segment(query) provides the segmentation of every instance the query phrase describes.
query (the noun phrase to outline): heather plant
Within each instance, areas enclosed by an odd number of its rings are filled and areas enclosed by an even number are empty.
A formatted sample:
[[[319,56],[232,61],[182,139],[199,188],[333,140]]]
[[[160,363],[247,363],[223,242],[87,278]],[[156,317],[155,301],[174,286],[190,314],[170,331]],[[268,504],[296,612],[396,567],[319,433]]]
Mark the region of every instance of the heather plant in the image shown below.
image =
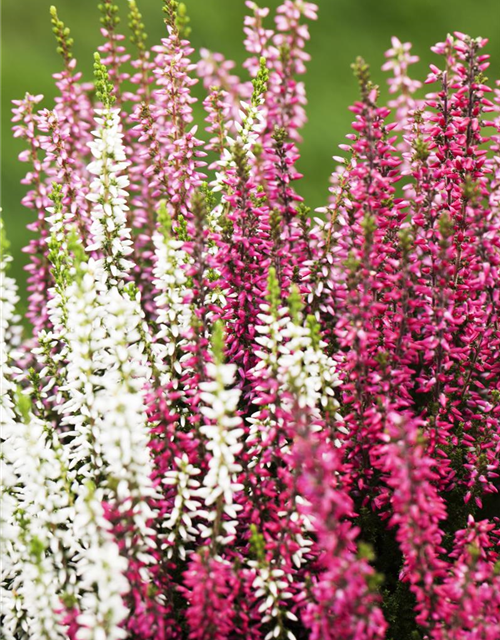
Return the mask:
[[[500,458],[500,83],[488,85],[486,40],[456,32],[432,48],[437,59],[423,83],[411,76],[412,46],[393,38],[383,69],[389,73],[389,102],[384,105],[364,59],[352,64],[360,99],[350,108],[355,119],[331,177],[330,195],[315,217],[299,195],[297,163],[306,102],[303,78],[307,62],[308,21],[317,19],[317,6],[303,0],[284,0],[271,24],[268,10],[246,1],[244,78],[220,52],[194,51],[189,42],[189,20],[184,3],[163,0],[165,38],[150,47],[136,0],[128,0],[129,46],[113,0],[100,3],[102,44],[94,58],[94,82],[83,79],[73,56],[70,32],[53,7],[49,13],[63,66],[54,76],[59,92],[52,109],[41,108],[42,96],[27,95],[14,103],[14,134],[27,143],[19,159],[28,164],[24,205],[36,214],[30,241],[28,331],[16,314],[17,286],[9,274],[8,243],[1,228],[2,524],[1,610],[2,638],[48,640],[238,640],[497,640],[500,636],[500,528],[498,495]],[[192,86],[200,80],[205,90],[206,134],[194,124]]]

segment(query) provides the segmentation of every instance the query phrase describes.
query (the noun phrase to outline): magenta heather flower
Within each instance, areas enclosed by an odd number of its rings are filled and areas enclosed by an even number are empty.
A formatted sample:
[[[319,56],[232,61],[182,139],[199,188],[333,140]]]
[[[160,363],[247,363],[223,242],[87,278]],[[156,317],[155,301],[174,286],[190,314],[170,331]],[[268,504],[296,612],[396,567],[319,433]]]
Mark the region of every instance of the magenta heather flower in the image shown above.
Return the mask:
[[[386,431],[380,439],[386,443],[377,447],[378,465],[391,491],[388,496],[381,492],[380,502],[390,501],[392,514],[390,524],[397,527],[396,537],[400,545],[403,556],[401,579],[409,582],[416,596],[418,616],[417,621],[431,630],[438,621],[439,601],[439,584],[445,575],[446,563],[440,556],[445,551],[442,545],[444,532],[440,529],[440,522],[446,519],[446,512],[444,502],[433,483],[438,478],[435,470],[436,462],[424,454],[423,441],[419,442],[418,423],[401,415],[390,413],[386,425]]]
[[[6,639],[158,640],[497,640],[500,636],[498,491],[500,472],[500,83],[488,86],[486,40],[456,32],[431,49],[437,57],[424,84],[410,72],[418,56],[394,36],[382,70],[391,72],[387,105],[361,57],[352,65],[361,95],[350,109],[355,119],[331,175],[329,194],[314,218],[302,198],[297,164],[307,101],[302,78],[309,60],[307,21],[317,19],[317,6],[303,0],[284,0],[274,14],[250,0],[244,26],[245,60],[240,78],[224,55],[191,47],[186,6],[175,0],[163,0],[166,34],[159,44],[148,44],[138,2],[128,0],[131,52],[118,28],[118,7],[110,0],[100,4],[103,43],[94,57],[94,82],[86,82],[74,63],[70,31],[51,7],[51,19],[63,65],[54,78],[59,94],[48,108],[30,93],[14,104],[14,135],[26,143],[19,160],[29,163],[23,204],[37,216],[30,225],[27,336],[16,313],[17,288],[9,274],[8,244],[1,228],[2,342],[2,543],[6,553],[1,572],[2,631]],[[205,131],[194,108],[194,84],[200,81]]]
[[[189,637],[195,640],[228,640],[233,629],[235,616],[234,601],[238,591],[236,583],[237,579],[233,573],[230,564],[219,559],[211,558],[206,553],[196,554],[192,558],[184,575],[184,586],[182,590],[188,602],[188,606],[186,614],[188,625],[190,630]]]

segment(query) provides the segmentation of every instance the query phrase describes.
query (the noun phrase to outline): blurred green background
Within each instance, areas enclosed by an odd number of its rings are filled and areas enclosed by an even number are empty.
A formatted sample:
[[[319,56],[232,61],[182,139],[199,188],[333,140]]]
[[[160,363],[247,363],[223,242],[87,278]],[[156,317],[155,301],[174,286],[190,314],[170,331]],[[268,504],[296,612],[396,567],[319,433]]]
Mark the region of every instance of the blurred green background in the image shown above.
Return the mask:
[[[428,48],[454,30],[464,31],[473,36],[481,35],[490,39],[488,52],[493,56],[489,76],[492,80],[500,77],[500,0],[315,0],[319,6],[319,20],[310,25],[311,37],[308,49],[312,57],[306,81],[309,103],[309,121],[303,133],[302,156],[298,169],[306,176],[298,189],[312,208],[322,206],[327,196],[328,178],[334,166],[331,157],[349,130],[351,118],[347,108],[357,97],[357,87],[349,65],[360,54],[371,64],[374,80],[384,86],[385,76],[380,70],[392,34],[415,45],[413,50],[422,59],[413,71],[420,79],[425,77],[427,67],[435,58]],[[17,161],[17,155],[24,148],[22,142],[13,139],[10,132],[10,100],[24,96],[25,92],[45,94],[44,106],[51,108],[55,91],[51,75],[62,67],[56,52],[49,17],[49,6],[55,3],[61,19],[70,27],[75,41],[74,52],[85,77],[91,79],[92,54],[102,41],[99,31],[98,0],[2,0],[2,201],[5,223],[15,261],[13,271],[23,290],[25,278],[22,268],[27,258],[21,251],[29,236],[25,226],[33,216],[19,204],[25,189],[19,184],[28,166]],[[245,55],[242,43],[242,26],[245,9],[244,0],[186,0],[191,21],[193,47],[204,47],[221,52],[241,65]],[[160,0],[138,0],[151,43],[156,43],[165,33]],[[127,0],[117,0],[121,9],[121,31],[127,34]],[[260,0],[259,4],[275,9],[280,0]],[[201,121],[202,113],[199,109],[197,118]]]

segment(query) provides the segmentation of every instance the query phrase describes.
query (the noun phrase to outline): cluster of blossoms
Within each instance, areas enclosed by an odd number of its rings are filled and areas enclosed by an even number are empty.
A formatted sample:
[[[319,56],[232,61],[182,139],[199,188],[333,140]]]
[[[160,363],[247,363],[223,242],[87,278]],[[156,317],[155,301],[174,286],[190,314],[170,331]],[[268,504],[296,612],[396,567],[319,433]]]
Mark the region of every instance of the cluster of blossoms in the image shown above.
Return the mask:
[[[266,10],[246,1],[244,80],[222,54],[201,50],[198,63],[190,46],[186,8],[174,0],[163,0],[167,37],[150,49],[136,0],[128,0],[131,49],[128,53],[113,0],[101,0],[102,44],[94,60],[95,82],[83,82],[73,57],[71,35],[53,7],[50,14],[64,69],[54,76],[59,93],[52,110],[38,108],[43,97],[28,95],[14,103],[14,134],[27,143],[19,159],[30,164],[24,203],[35,215],[29,247],[27,332],[16,314],[18,296],[3,231],[0,265],[2,342],[1,635],[6,640],[244,640],[498,640],[500,636],[500,329],[500,85],[488,87],[486,41],[457,32],[432,48],[437,57],[424,84],[410,77],[411,46],[394,38],[383,70],[390,72],[388,106],[383,105],[363,59],[352,65],[360,88],[353,125],[331,178],[330,197],[314,218],[296,190],[299,133],[304,123],[307,21],[316,19],[317,6],[304,0],[283,0],[272,27]],[[206,90],[206,137],[194,125],[192,86],[200,79]]]

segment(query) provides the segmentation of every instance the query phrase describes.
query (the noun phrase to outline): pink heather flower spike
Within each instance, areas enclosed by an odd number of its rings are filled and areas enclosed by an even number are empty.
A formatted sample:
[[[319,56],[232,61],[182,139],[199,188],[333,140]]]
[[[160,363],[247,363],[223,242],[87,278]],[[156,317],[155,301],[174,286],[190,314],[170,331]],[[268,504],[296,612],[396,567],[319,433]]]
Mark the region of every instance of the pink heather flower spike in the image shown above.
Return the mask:
[[[34,110],[35,106],[43,99],[42,95],[33,96],[27,93],[23,100],[14,100],[13,116],[12,120],[15,124],[13,128],[14,137],[19,137],[27,141],[28,148],[20,154],[19,160],[23,162],[30,162],[31,168],[21,183],[31,187],[21,203],[35,212],[37,217],[35,222],[29,224],[28,229],[39,235],[31,240],[24,250],[30,256],[30,262],[25,269],[29,272],[28,280],[28,289],[29,293],[27,317],[32,324],[35,336],[40,329],[47,327],[46,293],[51,285],[51,278],[47,256],[46,239],[49,233],[45,220],[45,210],[51,204],[48,197],[49,189],[45,181],[44,172],[49,169],[49,161],[40,156],[39,151],[41,147]]]

